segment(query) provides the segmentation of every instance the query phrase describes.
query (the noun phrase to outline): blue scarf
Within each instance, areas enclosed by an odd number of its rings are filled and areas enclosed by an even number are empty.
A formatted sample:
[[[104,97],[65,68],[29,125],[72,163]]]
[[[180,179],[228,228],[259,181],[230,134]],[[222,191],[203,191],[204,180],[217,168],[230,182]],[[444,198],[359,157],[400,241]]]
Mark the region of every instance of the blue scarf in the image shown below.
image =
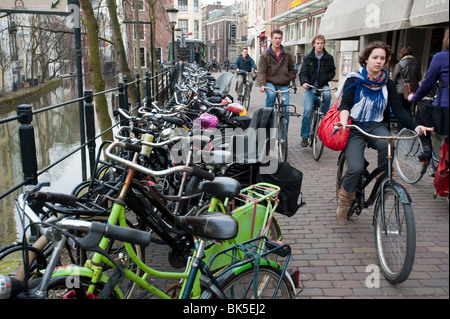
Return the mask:
[[[384,111],[387,105],[387,92],[386,85],[388,80],[388,76],[386,70],[381,70],[380,75],[376,78],[371,77],[368,73],[366,67],[364,66],[357,71],[348,75],[349,78],[355,78],[354,82],[346,87],[345,91],[352,87],[355,87],[355,91],[353,103],[354,105],[350,115],[355,121],[364,122],[382,121]]]

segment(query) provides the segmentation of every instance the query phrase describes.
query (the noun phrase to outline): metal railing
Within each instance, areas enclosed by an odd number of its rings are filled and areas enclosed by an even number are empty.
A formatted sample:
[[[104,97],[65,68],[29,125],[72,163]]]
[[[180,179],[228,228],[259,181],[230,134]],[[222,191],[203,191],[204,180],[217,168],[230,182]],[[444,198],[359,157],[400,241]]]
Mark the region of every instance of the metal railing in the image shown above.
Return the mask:
[[[23,174],[24,180],[6,191],[0,195],[0,200],[17,190],[26,185],[38,183],[38,176],[42,174],[74,154],[78,152],[85,152],[86,148],[88,152],[91,176],[95,167],[96,153],[95,141],[103,135],[121,123],[119,122],[95,136],[95,110],[93,101],[95,96],[106,94],[111,92],[117,93],[118,99],[118,107],[129,111],[129,106],[128,87],[136,83],[136,108],[141,107],[144,102],[148,107],[154,102],[163,105],[173,93],[175,83],[178,79],[178,69],[174,67],[167,68],[155,73],[155,76],[151,77],[149,72],[145,72],[145,77],[141,79],[140,74],[136,73],[136,81],[129,82],[125,75],[122,82],[118,83],[117,87],[100,92],[95,93],[91,90],[85,90],[83,97],[46,107],[33,111],[31,105],[25,104],[19,105],[17,109],[17,115],[0,120],[0,124],[15,121],[19,121],[19,136]],[[42,169],[38,170],[35,137],[33,123],[33,115],[72,104],[80,101],[84,101],[84,118],[80,118],[80,122],[84,122],[86,134],[86,142],[81,137],[80,146]],[[85,159],[83,156],[81,166],[83,181],[87,176]],[[141,99],[141,82],[144,81],[145,98]]]

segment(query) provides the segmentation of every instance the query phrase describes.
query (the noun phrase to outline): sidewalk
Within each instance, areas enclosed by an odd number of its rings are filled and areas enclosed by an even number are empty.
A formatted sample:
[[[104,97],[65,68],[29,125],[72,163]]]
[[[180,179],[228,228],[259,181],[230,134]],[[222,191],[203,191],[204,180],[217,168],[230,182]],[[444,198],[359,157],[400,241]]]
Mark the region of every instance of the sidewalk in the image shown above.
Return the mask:
[[[449,298],[449,207],[445,199],[440,197],[433,199],[432,178],[427,175],[415,185],[408,185],[397,176],[396,180],[406,187],[411,196],[416,225],[417,243],[415,264],[408,280],[398,285],[393,285],[386,281],[380,272],[379,288],[368,288],[365,281],[370,276],[376,276],[373,270],[378,264],[375,249],[372,221],[373,207],[363,210],[360,216],[353,217],[345,226],[338,226],[335,216],[336,205],[335,192],[335,184],[338,152],[325,148],[319,163],[313,159],[311,147],[304,148],[300,147],[300,138],[301,118],[291,118],[289,129],[289,150],[288,161],[303,173],[302,193],[307,205],[302,208],[290,219],[277,213],[277,218],[282,228],[283,240],[291,245],[293,253],[289,266],[299,269],[301,284],[304,289],[297,298]],[[258,86],[255,82],[251,96],[250,114],[256,109],[265,105],[265,94],[259,92]],[[303,114],[303,90],[298,86],[297,94],[290,94],[290,104],[296,105],[298,113]],[[366,150],[366,156],[370,163],[377,163],[374,150]],[[233,81],[231,94],[236,97]],[[339,83],[331,83],[330,87],[335,87]],[[370,164],[369,170],[374,168],[374,164]]]

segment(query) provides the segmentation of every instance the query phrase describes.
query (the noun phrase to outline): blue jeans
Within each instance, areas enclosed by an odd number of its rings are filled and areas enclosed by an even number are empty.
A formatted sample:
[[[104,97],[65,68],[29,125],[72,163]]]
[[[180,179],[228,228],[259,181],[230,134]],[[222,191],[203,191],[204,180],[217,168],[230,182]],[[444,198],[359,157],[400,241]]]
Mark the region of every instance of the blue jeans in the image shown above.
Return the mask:
[[[273,92],[269,90],[266,90],[266,102],[265,107],[273,107],[276,102],[276,93]],[[290,87],[286,86],[280,87],[276,87],[271,83],[266,83],[266,87],[270,87],[271,89],[276,90],[284,91],[288,89]],[[284,105],[288,105],[289,103],[289,92],[286,92],[281,94],[284,98]],[[287,129],[289,126],[289,115],[285,116],[287,123]],[[284,111],[288,112],[290,110],[289,109],[285,107]],[[284,138],[285,132],[282,132],[282,138]]]
[[[302,120],[301,134],[301,138],[309,138],[310,132],[311,120],[311,116],[313,108],[313,104],[316,97],[315,93],[310,89],[305,90],[304,101],[304,110]],[[330,91],[325,91],[323,94],[324,103],[322,113],[326,114],[330,107],[331,99],[331,95]],[[324,86],[320,89],[329,89],[329,86]]]

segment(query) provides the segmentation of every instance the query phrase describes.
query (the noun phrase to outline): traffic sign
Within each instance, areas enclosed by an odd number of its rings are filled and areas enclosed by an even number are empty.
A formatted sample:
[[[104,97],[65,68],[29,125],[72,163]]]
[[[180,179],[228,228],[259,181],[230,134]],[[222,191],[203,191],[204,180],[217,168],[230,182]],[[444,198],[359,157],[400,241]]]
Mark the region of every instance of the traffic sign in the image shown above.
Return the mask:
[[[68,4],[68,0],[0,0],[0,11],[22,12],[26,13],[31,12],[47,12],[52,13],[67,12]]]

